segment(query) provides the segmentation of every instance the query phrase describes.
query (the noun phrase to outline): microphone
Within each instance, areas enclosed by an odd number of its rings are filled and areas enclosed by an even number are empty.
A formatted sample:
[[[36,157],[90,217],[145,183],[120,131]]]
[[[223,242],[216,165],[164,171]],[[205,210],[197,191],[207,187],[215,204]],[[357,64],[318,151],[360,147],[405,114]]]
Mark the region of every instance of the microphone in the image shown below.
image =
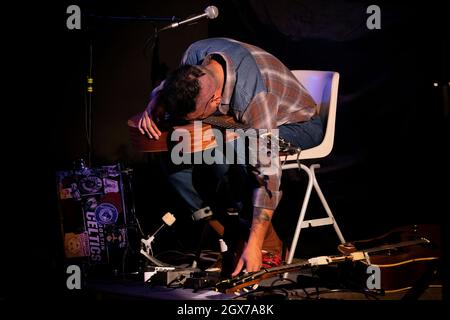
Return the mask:
[[[191,23],[201,19],[205,17],[209,19],[214,19],[218,16],[219,12],[218,8],[215,6],[208,6],[204,11],[204,13],[200,14],[194,16],[178,22],[173,23],[164,27],[157,32],[159,32],[170,29],[175,28],[179,26],[187,23]]]

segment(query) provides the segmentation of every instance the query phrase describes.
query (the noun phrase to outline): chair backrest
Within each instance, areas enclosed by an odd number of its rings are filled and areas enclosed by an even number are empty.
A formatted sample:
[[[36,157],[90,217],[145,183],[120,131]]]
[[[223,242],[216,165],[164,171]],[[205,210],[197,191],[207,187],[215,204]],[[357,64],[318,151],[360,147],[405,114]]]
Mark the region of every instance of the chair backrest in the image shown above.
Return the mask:
[[[339,73],[331,71],[299,70],[293,70],[292,72],[301,83],[310,93],[318,105],[320,115],[324,128],[324,139],[318,146],[308,149],[302,150],[299,159],[313,159],[322,158],[328,155],[331,151],[333,147],[335,130],[336,114],[339,79]],[[298,157],[295,155],[287,157],[287,160],[294,160]]]

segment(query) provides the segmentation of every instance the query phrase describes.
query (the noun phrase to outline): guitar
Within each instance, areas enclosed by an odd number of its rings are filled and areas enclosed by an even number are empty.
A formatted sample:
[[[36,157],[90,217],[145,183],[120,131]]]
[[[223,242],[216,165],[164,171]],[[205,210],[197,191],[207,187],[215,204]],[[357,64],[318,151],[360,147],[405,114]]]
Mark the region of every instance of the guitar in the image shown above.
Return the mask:
[[[296,271],[317,266],[321,266],[337,264],[350,261],[363,263],[365,266],[372,265],[376,265],[372,260],[378,255],[389,254],[396,251],[414,250],[421,246],[427,246],[431,243],[426,237],[414,240],[406,241],[394,244],[381,245],[381,246],[364,250],[352,252],[348,254],[333,256],[322,256],[309,259],[306,262],[296,263],[268,269],[263,269],[259,271],[238,276],[234,278],[224,280],[217,283],[215,289],[220,292],[230,294],[259,283],[262,279],[270,278],[288,272]],[[393,283],[389,282],[392,275],[386,274],[384,268],[381,271],[381,282],[382,288],[385,292],[389,292],[407,289],[411,286],[402,283]],[[407,275],[402,277],[405,281],[409,283],[413,281],[417,278],[417,273],[415,278],[411,278]],[[423,259],[431,260],[438,259],[438,256],[432,255]],[[369,276],[363,271],[365,279]],[[376,266],[382,267],[380,264]]]
[[[339,251],[345,253],[364,250],[377,246],[381,246],[392,243],[398,243],[412,241],[419,238],[429,239],[429,243],[425,245],[414,245],[401,248],[389,249],[379,252],[375,252],[370,255],[370,261],[362,261],[358,271],[363,274],[369,264],[376,266],[380,269],[382,286],[385,292],[389,293],[408,289],[419,282],[423,282],[425,277],[438,269],[440,260],[441,252],[441,243],[440,226],[431,224],[421,224],[417,225],[408,225],[394,229],[389,232],[374,238],[356,241],[338,246]]]
[[[131,117],[127,123],[129,130],[131,144],[133,145],[134,149],[140,152],[160,152],[169,151],[176,144],[182,141],[186,138],[188,139],[187,148],[183,148],[183,152],[189,153],[207,150],[218,146],[218,143],[226,143],[240,138],[240,135],[234,130],[238,129],[245,130],[252,128],[237,122],[230,116],[211,116],[201,121],[190,122],[180,125],[172,125],[167,122],[158,123],[158,127],[161,131],[161,135],[158,140],[149,138],[141,133],[138,128],[138,124],[141,114],[138,114]],[[293,154],[300,152],[300,149],[292,145],[287,141],[264,131],[263,135],[258,133],[258,138],[263,138],[269,142],[274,141],[279,144],[280,151],[280,155]],[[220,129],[223,134],[223,141],[217,142],[213,129]]]

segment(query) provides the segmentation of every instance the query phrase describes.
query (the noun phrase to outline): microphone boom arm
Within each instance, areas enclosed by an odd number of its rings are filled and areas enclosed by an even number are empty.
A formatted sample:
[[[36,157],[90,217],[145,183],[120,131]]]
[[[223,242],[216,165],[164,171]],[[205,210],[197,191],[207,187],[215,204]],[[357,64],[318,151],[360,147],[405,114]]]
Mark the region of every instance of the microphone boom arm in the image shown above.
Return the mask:
[[[218,8],[214,6],[208,6],[204,11],[204,13],[198,15],[192,16],[181,21],[175,22],[164,27],[157,31],[158,33],[169,29],[175,28],[181,25],[197,21],[205,17],[209,19],[214,19],[218,16],[219,12]]]

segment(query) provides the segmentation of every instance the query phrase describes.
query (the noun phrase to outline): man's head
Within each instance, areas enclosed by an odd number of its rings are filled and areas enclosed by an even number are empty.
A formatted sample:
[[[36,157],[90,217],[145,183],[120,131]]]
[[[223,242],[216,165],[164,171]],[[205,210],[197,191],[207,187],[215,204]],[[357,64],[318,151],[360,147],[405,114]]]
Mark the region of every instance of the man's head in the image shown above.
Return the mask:
[[[218,89],[219,85],[217,80],[212,71],[203,66],[184,65],[173,71],[166,80],[163,88],[160,93],[160,101],[165,107],[168,113],[176,119],[185,119],[189,120],[204,119],[215,112],[220,103],[221,97],[218,93]]]

